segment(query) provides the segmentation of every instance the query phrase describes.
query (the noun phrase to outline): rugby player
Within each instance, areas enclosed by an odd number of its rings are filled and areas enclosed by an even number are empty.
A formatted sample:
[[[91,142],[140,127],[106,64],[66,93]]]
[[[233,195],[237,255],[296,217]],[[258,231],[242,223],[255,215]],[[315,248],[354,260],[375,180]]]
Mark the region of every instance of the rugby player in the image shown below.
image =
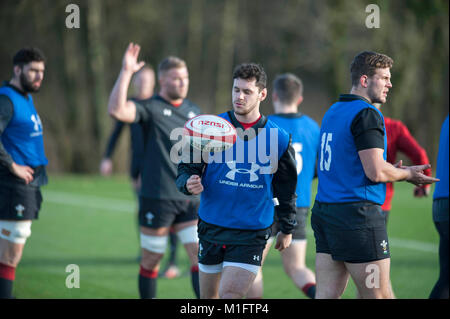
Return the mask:
[[[13,77],[0,88],[0,231],[0,298],[11,298],[16,269],[21,259],[26,240],[31,234],[31,221],[37,219],[42,201],[40,187],[47,184],[48,180],[45,167],[48,163],[44,149],[42,122],[35,108],[31,94],[38,92],[43,81],[45,68],[45,58],[42,52],[36,48],[24,48],[17,52],[13,59]]]
[[[364,51],[355,56],[350,68],[352,83],[351,93],[340,95],[339,101],[332,105],[326,113],[322,121],[320,135],[321,142],[318,163],[318,190],[312,213],[311,222],[316,242],[316,298],[339,298],[344,291],[350,275],[354,281],[361,298],[393,298],[390,287],[390,259],[389,244],[384,216],[380,207],[385,201],[386,182],[407,181],[418,186],[433,183],[439,179],[426,176],[423,171],[430,168],[429,164],[405,167],[398,163],[394,165],[386,162],[386,134],[383,116],[372,103],[385,103],[388,91],[392,87],[390,70],[394,61],[389,57],[380,53]],[[373,276],[373,280],[367,280],[369,275]]]
[[[275,114],[267,117],[272,121],[291,134],[297,167],[297,184],[296,217],[297,223],[292,234],[292,242],[290,246],[281,252],[284,269],[296,286],[309,298],[315,298],[315,275],[305,264],[305,258],[307,242],[306,237],[306,224],[311,198],[311,184],[315,174],[315,166],[319,142],[319,133],[320,129],[317,123],[307,115],[299,112],[298,108],[303,100],[303,85],[301,80],[293,74],[288,73],[277,76],[273,84],[272,98]],[[263,298],[263,284],[262,271],[260,270],[248,293],[246,298],[255,299]],[[278,232],[279,226],[276,220],[272,229],[272,235],[267,244],[263,254],[263,264],[274,237]]]
[[[260,104],[267,95],[265,70],[259,65],[250,63],[238,65],[234,70],[232,93],[233,110],[218,115],[231,122],[236,128],[238,133],[237,140],[233,147],[225,151],[209,155],[208,159],[198,163],[181,161],[178,167],[177,185],[180,191],[186,194],[201,194],[198,231],[199,239],[199,252],[200,288],[201,298],[218,298],[231,299],[245,297],[261,266],[262,256],[265,245],[271,234],[274,212],[274,205],[278,204],[275,209],[280,227],[275,248],[281,251],[289,247],[295,223],[295,191],[297,180],[295,156],[288,133],[281,129],[259,111]],[[271,155],[268,160],[261,158],[258,150],[264,147],[264,155],[269,151]]]
[[[184,61],[176,57],[168,57],[159,64],[158,71],[159,93],[148,100],[127,100],[127,91],[132,75],[144,66],[144,62],[138,62],[140,46],[134,43],[130,43],[123,57],[122,69],[111,93],[108,106],[109,113],[118,120],[129,123],[140,123],[143,129],[145,144],[142,165],[142,184],[139,197],[139,217],[141,228],[141,240],[142,256],[139,275],[139,290],[141,298],[156,298],[156,284],[160,262],[165,252],[169,230],[172,226],[186,250],[191,264],[191,275],[194,292],[199,296],[198,281],[198,264],[197,211],[199,203],[198,197],[189,197],[179,192],[175,184],[177,165],[171,161],[170,151],[176,142],[170,139],[170,134],[173,129],[182,127],[186,121],[200,113],[198,106],[186,99],[189,83],[189,76],[187,67]]]
[[[433,220],[436,228],[439,234],[440,241],[439,244],[439,260],[440,268],[439,277],[433,288],[429,298],[432,299],[449,299],[449,116],[447,115],[441,129],[438,156],[437,160],[436,175],[440,180],[436,185],[433,195]]]

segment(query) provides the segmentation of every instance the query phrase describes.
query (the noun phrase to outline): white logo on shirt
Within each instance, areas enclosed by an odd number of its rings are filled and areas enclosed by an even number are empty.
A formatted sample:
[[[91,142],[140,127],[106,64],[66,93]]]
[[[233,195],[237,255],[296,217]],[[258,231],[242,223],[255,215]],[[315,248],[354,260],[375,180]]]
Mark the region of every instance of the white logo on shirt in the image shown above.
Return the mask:
[[[169,109],[164,109],[163,112],[164,117],[165,116],[169,116],[169,118],[172,114],[172,111]]]
[[[34,125],[34,129],[35,131],[39,131],[39,128],[42,128],[42,123],[40,117],[39,119],[39,115],[36,115],[35,117],[34,113],[32,116],[31,114],[31,120],[33,121]]]
[[[196,116],[196,114],[194,112],[190,111],[187,116],[188,116],[189,120],[190,119]]]
[[[250,176],[250,182],[254,182],[258,180],[259,176],[255,173],[261,168],[258,164],[254,163],[251,163],[251,165],[250,169],[238,168],[236,168],[236,163],[237,162],[233,161],[232,162],[228,162],[226,163],[228,167],[230,170],[225,176],[229,179],[233,180],[234,182],[236,175],[236,173],[245,174],[249,174]]]

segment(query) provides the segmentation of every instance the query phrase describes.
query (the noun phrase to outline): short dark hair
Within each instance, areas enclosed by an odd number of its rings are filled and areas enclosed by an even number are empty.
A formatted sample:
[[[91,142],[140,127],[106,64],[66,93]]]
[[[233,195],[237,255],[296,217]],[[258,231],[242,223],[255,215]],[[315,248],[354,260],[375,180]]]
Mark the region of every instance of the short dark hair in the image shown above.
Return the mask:
[[[23,48],[16,53],[13,58],[13,66],[22,66],[31,62],[45,62],[46,59],[43,53],[40,49],[33,47],[26,47],[28,48]]]
[[[260,90],[260,91],[266,88],[267,82],[267,76],[262,66],[258,64],[254,63],[244,63],[235,67],[233,74],[233,80],[237,78],[246,79],[244,80],[249,80],[256,79],[256,85]]]
[[[380,53],[368,51],[364,51],[356,55],[352,62],[350,67],[352,86],[357,86],[362,75],[366,75],[370,77],[374,75],[377,69],[382,68],[391,68],[393,65],[393,59],[386,55]]]
[[[187,68],[186,62],[183,60],[177,57],[173,56],[168,56],[168,57],[161,61],[158,67],[158,75],[159,75],[164,72],[175,68],[180,68],[185,67]]]
[[[273,83],[273,90],[277,95],[281,103],[286,104],[291,104],[297,101],[303,94],[303,85],[301,79],[295,75],[291,73],[286,73],[284,74],[278,75],[275,79]]]

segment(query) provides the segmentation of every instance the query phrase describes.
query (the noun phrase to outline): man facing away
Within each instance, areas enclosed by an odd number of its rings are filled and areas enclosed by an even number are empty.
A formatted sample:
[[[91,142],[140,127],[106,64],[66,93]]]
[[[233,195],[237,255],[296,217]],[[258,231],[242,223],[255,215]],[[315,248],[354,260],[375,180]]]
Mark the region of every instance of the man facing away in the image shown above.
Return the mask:
[[[390,261],[389,244],[384,216],[381,207],[385,199],[386,182],[407,181],[416,185],[429,184],[439,180],[425,175],[423,171],[430,168],[429,164],[408,167],[386,162],[386,135],[383,115],[372,104],[386,102],[387,94],[392,85],[390,80],[393,61],[390,57],[380,53],[364,51],[356,56],[351,65],[352,88],[350,94],[341,95],[338,102],[332,105],[326,113],[322,121],[320,134],[321,142],[318,163],[318,190],[312,213],[311,222],[316,241],[316,277],[317,283],[316,298],[339,298],[345,290],[349,277],[352,277],[361,298],[392,298],[390,286]],[[367,278],[368,274],[374,276],[373,282]]]
[[[297,183],[296,192],[297,196],[296,205],[296,219],[297,223],[292,234],[292,242],[290,246],[281,252],[282,262],[286,272],[298,289],[302,290],[307,297],[314,298],[315,294],[315,275],[305,264],[305,258],[307,242],[306,237],[306,224],[311,198],[311,184],[315,174],[315,166],[319,141],[319,125],[312,119],[297,109],[303,100],[303,85],[301,80],[293,74],[288,73],[277,76],[273,83],[273,89],[272,98],[275,114],[267,117],[272,121],[292,135],[292,144],[295,154],[297,173]],[[263,289],[262,270],[261,268],[246,298],[256,299],[263,297]],[[272,235],[267,244],[263,254],[263,263],[270,249],[273,238],[278,232],[279,227],[276,217],[272,230]]]

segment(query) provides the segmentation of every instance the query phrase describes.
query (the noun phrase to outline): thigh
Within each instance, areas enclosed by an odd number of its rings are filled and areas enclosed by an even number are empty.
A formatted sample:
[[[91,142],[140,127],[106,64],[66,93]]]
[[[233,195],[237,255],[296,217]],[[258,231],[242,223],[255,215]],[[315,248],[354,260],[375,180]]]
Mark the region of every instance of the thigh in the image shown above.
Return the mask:
[[[390,283],[390,258],[385,259],[364,263],[345,263],[345,266],[356,285],[360,296],[363,298],[393,298]]]
[[[340,261],[335,261],[330,254],[320,253],[316,253],[316,286],[316,299],[325,299],[340,298],[346,287],[348,282],[349,274],[345,266],[344,262]]]
[[[286,268],[291,268],[295,267],[302,268],[305,266],[305,258],[307,242],[306,240],[297,240],[292,242],[290,246],[282,251],[281,253],[283,264]]]
[[[254,272],[244,269],[240,267],[230,266],[224,266],[222,273],[222,277],[220,281],[219,291],[219,295],[221,299],[239,299],[245,296],[250,288],[256,276]]]
[[[217,273],[207,273],[200,270],[199,272],[199,276],[200,298],[203,299],[218,299],[219,297],[219,288],[221,276],[221,272]]]

